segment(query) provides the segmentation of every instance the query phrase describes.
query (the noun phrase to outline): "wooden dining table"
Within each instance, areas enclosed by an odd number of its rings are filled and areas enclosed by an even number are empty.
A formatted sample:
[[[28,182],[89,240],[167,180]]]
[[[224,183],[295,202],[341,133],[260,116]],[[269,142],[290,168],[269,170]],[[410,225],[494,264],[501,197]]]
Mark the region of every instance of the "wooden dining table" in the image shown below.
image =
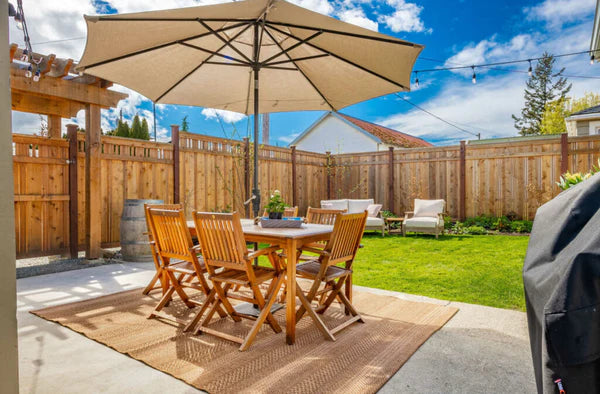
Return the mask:
[[[316,224],[308,224],[304,223],[301,228],[263,228],[259,225],[255,225],[253,220],[249,219],[241,219],[242,227],[246,241],[249,242],[264,243],[272,245],[279,245],[282,249],[286,257],[286,282],[287,286],[286,297],[286,343],[292,345],[295,341],[296,315],[296,288],[297,284],[296,279],[297,249],[303,245],[315,242],[328,240],[332,234],[333,226]],[[192,235],[196,233],[193,221],[188,221],[188,227]]]

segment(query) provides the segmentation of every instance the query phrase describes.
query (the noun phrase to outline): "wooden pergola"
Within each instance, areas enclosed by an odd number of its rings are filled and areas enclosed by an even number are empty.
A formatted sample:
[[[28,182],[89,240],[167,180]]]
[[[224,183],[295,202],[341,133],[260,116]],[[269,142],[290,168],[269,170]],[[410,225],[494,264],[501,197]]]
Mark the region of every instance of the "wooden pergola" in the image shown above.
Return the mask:
[[[61,139],[61,118],[73,118],[81,110],[85,110],[85,194],[86,198],[85,211],[86,257],[92,259],[100,257],[101,229],[101,199],[97,198],[100,194],[100,163],[101,109],[116,107],[119,101],[126,98],[126,94],[108,90],[112,83],[102,79],[88,75],[74,75],[69,72],[75,68],[74,59],[61,59],[54,55],[30,54],[37,63],[39,59],[40,78],[37,82],[26,76],[28,63],[18,62],[24,51],[15,44],[11,44],[9,52],[10,56],[10,82],[12,102],[12,110],[47,115],[48,119],[48,138]],[[77,225],[77,201],[70,199],[70,223]],[[70,173],[77,170],[77,156],[73,155],[69,162]],[[70,127],[70,138],[76,143],[76,127]],[[70,182],[70,187],[75,189],[71,196],[76,195],[77,184],[75,175],[75,182]],[[77,237],[73,246],[73,230],[71,236],[71,251],[77,247]]]

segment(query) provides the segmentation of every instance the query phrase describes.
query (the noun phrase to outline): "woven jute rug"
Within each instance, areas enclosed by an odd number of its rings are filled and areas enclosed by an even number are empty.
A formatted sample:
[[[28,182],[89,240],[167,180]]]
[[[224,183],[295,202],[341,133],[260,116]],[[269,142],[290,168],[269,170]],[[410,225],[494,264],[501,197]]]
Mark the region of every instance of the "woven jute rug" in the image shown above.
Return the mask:
[[[182,332],[181,327],[165,320],[146,318],[158,300],[158,295],[144,297],[139,289],[31,312],[38,316],[65,326],[94,340],[210,393],[264,392],[277,393],[375,393],[431,335],[439,329],[457,312],[456,308],[426,303],[404,301],[396,298],[355,291],[353,302],[365,320],[364,324],[356,323],[337,334],[335,342],[325,340],[307,315],[298,323],[295,345],[286,346],[284,332],[276,334],[265,324],[248,351],[240,352],[237,344],[205,334],[197,336]],[[250,327],[251,321],[235,323],[230,319],[222,319],[210,325],[242,337]],[[337,305],[325,314],[324,321],[329,328],[347,318]],[[184,319],[192,315],[195,309],[189,310],[177,300],[163,310]],[[280,310],[275,315],[285,332],[285,310]]]

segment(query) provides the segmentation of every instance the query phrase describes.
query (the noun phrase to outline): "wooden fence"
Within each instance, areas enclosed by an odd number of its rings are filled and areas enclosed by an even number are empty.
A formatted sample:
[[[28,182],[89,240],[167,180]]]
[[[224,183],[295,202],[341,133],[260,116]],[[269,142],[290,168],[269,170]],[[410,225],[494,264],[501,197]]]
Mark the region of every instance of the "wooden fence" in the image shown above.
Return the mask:
[[[302,214],[308,206],[319,206],[320,200],[328,198],[372,198],[397,214],[412,209],[414,198],[444,198],[447,202],[447,213],[458,218],[482,214],[501,215],[511,213],[523,218],[532,219],[537,208],[560,192],[555,183],[563,171],[588,171],[600,158],[600,136],[574,137],[558,137],[506,143],[466,144],[455,146],[340,155],[320,154],[269,146],[259,146],[259,181],[264,204],[270,192],[278,188],[288,203],[298,206]],[[179,168],[179,196],[189,215],[193,209],[208,211],[231,210],[246,212],[243,202],[249,197],[253,170],[251,161],[253,145],[245,141],[235,141],[187,133],[179,133],[179,160],[174,160],[173,144],[149,142],[106,136],[101,137],[99,181],[101,206],[101,243],[104,247],[118,245],[121,215],[125,199],[161,199],[168,203],[174,202],[174,166]],[[85,138],[81,133],[70,149],[69,141],[13,134],[15,204],[17,251],[19,257],[66,253],[70,245],[70,200],[77,201],[77,237],[80,250],[85,242]],[[75,187],[70,187],[69,155],[76,155],[77,179]]]

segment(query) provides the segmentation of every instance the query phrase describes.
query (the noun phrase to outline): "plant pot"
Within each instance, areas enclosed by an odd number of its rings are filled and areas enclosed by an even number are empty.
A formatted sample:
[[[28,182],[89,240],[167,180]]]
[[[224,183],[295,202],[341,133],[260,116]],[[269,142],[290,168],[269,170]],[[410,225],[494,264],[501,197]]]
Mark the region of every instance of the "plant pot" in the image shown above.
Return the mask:
[[[283,213],[281,212],[269,212],[269,219],[282,219]]]

